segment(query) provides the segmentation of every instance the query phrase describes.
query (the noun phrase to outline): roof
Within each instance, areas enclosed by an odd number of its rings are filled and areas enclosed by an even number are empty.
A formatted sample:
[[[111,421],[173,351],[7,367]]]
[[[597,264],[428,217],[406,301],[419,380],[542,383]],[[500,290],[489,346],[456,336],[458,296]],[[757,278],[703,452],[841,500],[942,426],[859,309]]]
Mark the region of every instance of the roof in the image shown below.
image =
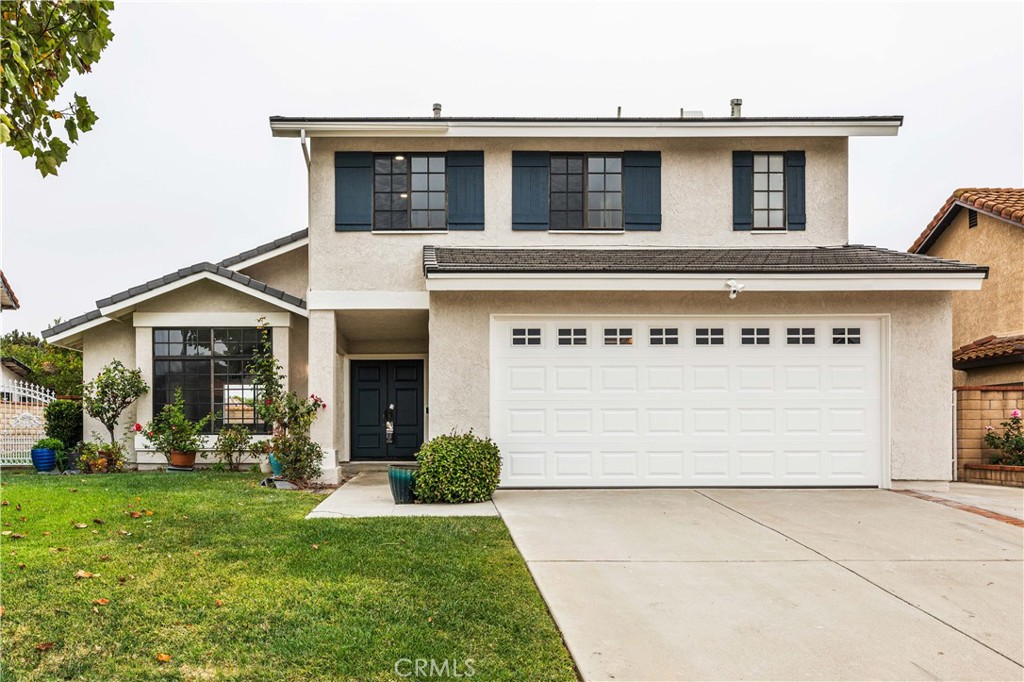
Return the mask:
[[[0,363],[15,374],[24,378],[29,374],[31,370],[30,367],[18,359],[11,356],[5,356],[0,359]]]
[[[48,338],[79,326],[87,322],[103,317],[102,309],[124,302],[141,295],[180,281],[192,276],[206,273],[238,284],[242,286],[299,308],[306,308],[305,300],[259,281],[231,269],[207,262],[202,262],[117,293],[96,302],[97,309],[58,324],[42,332],[43,338]]]
[[[704,122],[741,124],[745,123],[822,122],[885,122],[902,124],[903,115],[861,116],[820,116],[734,117],[532,117],[379,117],[294,117],[276,115],[270,117],[270,122],[293,123],[465,123],[473,122],[486,123],[592,123],[607,124]]]
[[[759,273],[815,274],[822,273],[988,273],[987,267],[862,245],[848,245],[833,247],[793,248],[685,248],[556,249],[424,247],[423,264],[425,276],[437,273],[724,273],[730,274]]]
[[[1024,334],[998,336],[990,335],[963,346],[953,351],[953,368],[958,369],[969,369],[973,367],[1014,362],[1024,362]]]
[[[236,265],[273,252],[284,247],[308,238],[308,229],[303,229],[286,236],[271,241],[222,260],[217,265],[227,268],[230,268]]]
[[[4,273],[0,269],[0,308],[14,310],[20,308],[20,303]]]
[[[270,116],[269,121],[272,134],[278,137],[348,136],[353,137],[445,137],[488,138],[516,137],[529,138],[567,137],[596,138],[773,137],[790,136],[811,137],[890,136],[897,135],[903,120],[903,116],[784,116],[762,117],[708,117],[687,115],[668,117],[526,117],[506,116],[412,117]]]
[[[1001,219],[1007,222],[1024,225],[1024,188],[960,188],[955,190],[908,250],[913,253],[927,252],[960,211],[964,207]]]

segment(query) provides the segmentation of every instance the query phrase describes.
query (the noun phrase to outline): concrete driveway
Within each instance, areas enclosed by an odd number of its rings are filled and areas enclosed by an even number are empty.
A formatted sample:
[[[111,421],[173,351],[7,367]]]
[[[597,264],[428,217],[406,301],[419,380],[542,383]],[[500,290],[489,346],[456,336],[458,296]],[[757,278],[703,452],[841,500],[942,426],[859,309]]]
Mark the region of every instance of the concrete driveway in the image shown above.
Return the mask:
[[[494,500],[552,612],[583,677],[588,680],[800,680],[1024,680],[1024,528],[898,493],[876,490],[660,490],[498,491]]]

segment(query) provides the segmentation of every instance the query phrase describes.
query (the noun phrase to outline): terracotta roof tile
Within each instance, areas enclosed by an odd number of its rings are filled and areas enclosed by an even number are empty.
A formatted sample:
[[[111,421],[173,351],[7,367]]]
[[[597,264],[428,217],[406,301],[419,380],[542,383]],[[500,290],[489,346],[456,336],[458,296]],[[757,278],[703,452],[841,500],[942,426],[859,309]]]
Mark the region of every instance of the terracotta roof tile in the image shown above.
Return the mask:
[[[953,193],[908,250],[913,253],[926,251],[945,228],[961,207],[980,210],[1006,220],[1024,225],[1024,188],[959,188]]]
[[[987,336],[965,345],[953,351],[953,364],[956,369],[958,364],[969,363],[973,361],[997,358],[1011,358],[1017,356],[1024,356],[1024,333],[1004,336]]]

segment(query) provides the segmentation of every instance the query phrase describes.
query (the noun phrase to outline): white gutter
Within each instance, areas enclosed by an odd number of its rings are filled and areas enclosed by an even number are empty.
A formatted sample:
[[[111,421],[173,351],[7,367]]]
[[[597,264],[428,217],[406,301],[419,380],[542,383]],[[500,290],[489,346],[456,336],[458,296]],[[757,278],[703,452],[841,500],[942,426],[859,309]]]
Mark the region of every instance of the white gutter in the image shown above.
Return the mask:
[[[728,293],[732,279],[741,286],[741,297],[749,292],[896,291],[929,291],[980,290],[985,277],[984,273],[908,273],[876,274],[872,273],[830,274],[758,274],[724,273],[705,274],[683,273],[435,273],[426,275],[426,291],[711,291]]]
[[[489,138],[501,137],[526,138],[556,137],[561,138],[642,138],[725,137],[819,137],[896,136],[902,123],[897,119],[864,120],[850,119],[824,120],[742,121],[686,119],[675,121],[638,121],[614,122],[505,121],[374,122],[354,121],[271,121],[270,126],[274,137],[438,137]]]
[[[311,162],[309,146],[309,141],[306,135],[305,128],[300,131],[300,143],[307,168],[308,171],[311,166]]]

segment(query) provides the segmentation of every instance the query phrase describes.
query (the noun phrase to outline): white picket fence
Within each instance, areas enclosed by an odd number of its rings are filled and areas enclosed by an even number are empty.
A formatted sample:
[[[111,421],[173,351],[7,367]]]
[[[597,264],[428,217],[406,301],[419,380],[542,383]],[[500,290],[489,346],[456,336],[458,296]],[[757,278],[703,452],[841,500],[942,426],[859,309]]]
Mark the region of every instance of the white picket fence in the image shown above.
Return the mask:
[[[31,464],[31,448],[39,440],[45,436],[45,407],[56,398],[52,391],[25,381],[7,379],[0,381],[0,466],[22,466]]]

